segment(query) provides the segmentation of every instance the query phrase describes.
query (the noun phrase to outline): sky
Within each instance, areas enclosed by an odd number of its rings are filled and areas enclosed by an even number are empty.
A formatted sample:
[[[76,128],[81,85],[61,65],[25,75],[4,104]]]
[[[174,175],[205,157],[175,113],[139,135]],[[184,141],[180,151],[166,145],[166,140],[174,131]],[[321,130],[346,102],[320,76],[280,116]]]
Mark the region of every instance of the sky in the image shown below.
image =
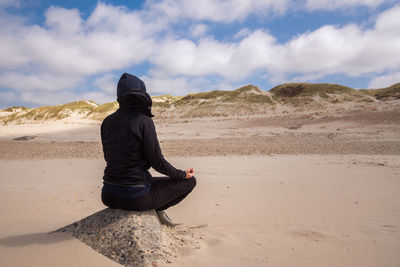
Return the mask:
[[[253,84],[266,91],[277,85],[288,82],[336,83],[356,88],[380,88],[389,86],[400,81],[400,2],[393,0],[155,0],[138,1],[118,0],[113,1],[49,0],[0,0],[0,89],[0,108],[18,105],[31,107],[60,104],[85,99],[102,103],[116,101],[116,85],[121,75],[126,72],[136,75],[144,81],[150,95],[170,94],[178,96],[196,92],[215,90],[232,90],[248,84]]]

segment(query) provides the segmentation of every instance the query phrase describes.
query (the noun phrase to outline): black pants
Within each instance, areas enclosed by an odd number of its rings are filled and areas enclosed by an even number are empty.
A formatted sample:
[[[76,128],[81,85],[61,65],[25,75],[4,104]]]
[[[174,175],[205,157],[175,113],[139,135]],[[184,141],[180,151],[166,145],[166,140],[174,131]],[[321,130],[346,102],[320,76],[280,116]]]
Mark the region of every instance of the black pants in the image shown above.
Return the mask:
[[[128,210],[139,211],[149,210],[154,209],[158,211],[166,209],[177,204],[181,201],[192,191],[196,184],[196,181],[194,177],[190,178],[190,179],[174,180],[168,177],[153,177],[151,183],[151,188],[149,194],[136,198],[122,198],[103,193],[101,195],[103,204],[111,208]]]

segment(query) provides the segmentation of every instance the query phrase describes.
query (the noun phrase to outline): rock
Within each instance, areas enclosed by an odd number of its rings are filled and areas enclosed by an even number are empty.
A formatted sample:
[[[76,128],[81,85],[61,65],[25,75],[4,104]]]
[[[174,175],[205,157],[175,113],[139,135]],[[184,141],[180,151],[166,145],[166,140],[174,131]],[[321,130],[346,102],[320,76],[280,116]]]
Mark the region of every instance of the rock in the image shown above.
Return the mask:
[[[20,141],[26,141],[31,140],[35,138],[35,136],[21,136],[23,137],[18,137],[13,139],[13,140]]]
[[[70,234],[82,242],[88,245],[101,254],[125,266],[150,266],[162,257],[162,228],[155,210],[139,212],[107,208],[98,212],[79,221],[64,227],[55,232],[65,232]]]

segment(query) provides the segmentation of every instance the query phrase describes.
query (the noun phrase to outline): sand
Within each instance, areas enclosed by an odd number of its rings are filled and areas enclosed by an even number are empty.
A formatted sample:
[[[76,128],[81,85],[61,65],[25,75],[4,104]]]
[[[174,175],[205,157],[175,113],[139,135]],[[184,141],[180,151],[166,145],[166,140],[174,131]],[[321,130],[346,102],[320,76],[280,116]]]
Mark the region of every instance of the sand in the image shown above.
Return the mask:
[[[160,144],[165,155],[178,157],[187,156],[210,156],[292,154],[322,154],[329,155],[333,154],[360,155],[400,155],[400,106],[390,111],[375,111],[351,112],[346,114],[326,116],[317,119],[312,114],[299,116],[289,115],[282,117],[265,117],[259,116],[239,118],[219,118],[159,120],[155,120]],[[100,140],[100,122],[89,124],[70,124],[55,123],[52,130],[50,124],[14,125],[0,127],[0,160],[63,158],[103,158]],[[12,140],[26,136],[32,139],[28,142],[23,142]]]
[[[400,140],[398,117],[376,112],[368,117],[350,113],[349,118],[331,118],[315,119],[286,118],[282,119],[258,117],[240,119],[231,118],[165,121],[155,121],[166,158],[178,168],[195,167],[198,184],[194,191],[180,204],[167,210],[168,215],[189,230],[187,239],[182,241],[183,248],[160,266],[400,266]],[[104,163],[102,157],[97,124],[69,126],[65,129],[43,131],[39,126],[0,126],[0,266],[119,266],[77,240],[61,233],[49,233],[105,208],[99,199]],[[15,141],[11,139],[25,135],[34,135],[34,139],[27,141]],[[173,231],[183,231],[179,227]]]
[[[170,158],[174,164],[183,168],[189,165],[198,170],[198,187],[181,205],[172,208],[167,212],[176,221],[191,227],[200,244],[197,249],[189,246],[180,257],[171,259],[173,266],[368,266],[398,266],[400,262],[399,249],[400,198],[398,192],[400,184],[400,156],[323,156],[249,156]],[[0,201],[1,219],[0,255],[3,266],[70,266],[74,265],[87,266],[111,265],[111,261],[77,241],[65,236],[48,233],[104,208],[99,198],[103,161],[84,159],[59,160],[5,161],[0,162],[2,173]]]

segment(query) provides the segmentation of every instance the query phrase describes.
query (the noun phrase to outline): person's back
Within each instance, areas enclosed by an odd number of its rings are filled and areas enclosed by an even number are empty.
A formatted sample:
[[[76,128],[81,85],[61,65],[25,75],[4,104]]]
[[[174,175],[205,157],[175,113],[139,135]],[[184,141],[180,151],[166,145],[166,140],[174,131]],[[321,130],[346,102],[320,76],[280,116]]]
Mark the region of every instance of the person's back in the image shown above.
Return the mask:
[[[123,109],[120,109],[107,117],[103,122],[101,128],[101,133],[104,156],[107,163],[104,173],[104,181],[111,184],[125,185],[129,186],[140,185],[144,185],[148,184],[150,178],[147,170],[150,166],[145,157],[142,147],[143,140],[141,134],[146,119],[151,120],[141,113]]]
[[[125,73],[121,77],[117,89],[117,94],[120,107],[117,111],[105,118],[101,126],[101,134],[104,156],[107,164],[104,171],[102,194],[102,200],[104,204],[112,208],[118,208],[130,210],[143,210],[156,209],[162,222],[172,226],[172,223],[163,211],[169,207],[175,205],[184,199],[192,190],[196,184],[193,167],[185,171],[177,169],[164,159],[160,148],[151,114],[152,101],[146,90],[144,83],[135,76]],[[150,167],[169,177],[152,177],[149,171]]]

